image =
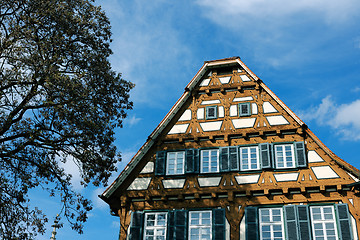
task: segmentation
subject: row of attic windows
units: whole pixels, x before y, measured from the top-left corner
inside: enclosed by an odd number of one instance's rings
[[[203,174],[212,173],[236,171],[246,172],[264,169],[293,169],[307,166],[304,142],[295,142],[291,143],[273,143],[275,144],[264,143],[257,145],[244,145],[215,148],[193,149],[188,149],[176,151],[157,151],[155,175],[182,175],[188,173],[199,173]]]
[[[247,102],[245,103],[239,103],[238,105],[238,109],[239,117],[251,116],[252,115],[251,108],[251,103]],[[206,118],[207,120],[216,119],[218,118],[218,106],[207,106],[206,109]]]

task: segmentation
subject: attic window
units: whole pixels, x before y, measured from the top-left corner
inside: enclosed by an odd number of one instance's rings
[[[210,106],[206,107],[206,119],[216,119],[217,117],[217,106]]]
[[[251,114],[251,106],[249,102],[245,103],[239,103],[239,115],[240,117],[245,116],[250,116]]]

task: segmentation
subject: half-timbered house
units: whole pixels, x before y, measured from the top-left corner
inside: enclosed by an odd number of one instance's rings
[[[238,57],[230,58],[206,62],[186,87],[183,94],[115,181],[100,197],[109,204],[113,215],[120,217],[121,228],[120,239],[201,239],[296,240],[300,239],[329,240],[341,239],[352,240],[358,239],[360,206],[358,186],[359,170],[339,158],[321,142],[299,117],[294,114]]]

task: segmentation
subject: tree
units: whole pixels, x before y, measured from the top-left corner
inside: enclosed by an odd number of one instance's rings
[[[36,234],[44,232],[44,224],[48,220],[39,208],[34,207],[29,198],[29,190],[38,188],[48,191],[50,195],[59,197],[63,206],[62,213],[69,221],[73,229],[81,233],[83,223],[87,220],[86,212],[91,209],[91,203],[71,188],[71,175],[67,174],[61,166],[61,162],[74,161],[79,168],[84,186],[91,184],[97,186],[106,184],[111,172],[116,170],[115,164],[122,159],[114,144],[114,128],[121,127],[127,111],[133,107],[129,99],[129,92],[134,84],[122,79],[121,75],[112,70],[108,57],[113,53],[109,47],[111,40],[110,23],[104,12],[90,0],[1,0],[0,6],[0,164],[0,239],[32,239]]]

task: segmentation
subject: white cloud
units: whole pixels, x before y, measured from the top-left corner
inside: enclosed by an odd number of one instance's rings
[[[132,115],[131,117],[127,117],[125,120],[125,124],[129,125],[130,127],[135,125],[141,121],[143,119],[141,118],[137,118],[136,115]]]
[[[301,116],[305,121],[316,121],[320,125],[327,125],[331,127],[340,135],[347,140],[360,140],[360,99],[359,99],[347,104],[338,104],[333,100],[331,96],[326,96],[322,101],[320,105],[312,108],[307,111],[302,113]]]
[[[59,166],[62,167],[67,174],[71,174],[72,177],[71,180],[72,185],[76,191],[77,189],[78,191],[83,189],[83,187],[80,182],[81,182],[81,175],[80,171],[79,166],[76,165],[72,158],[73,157],[69,157],[66,162],[66,163],[59,161]]]

